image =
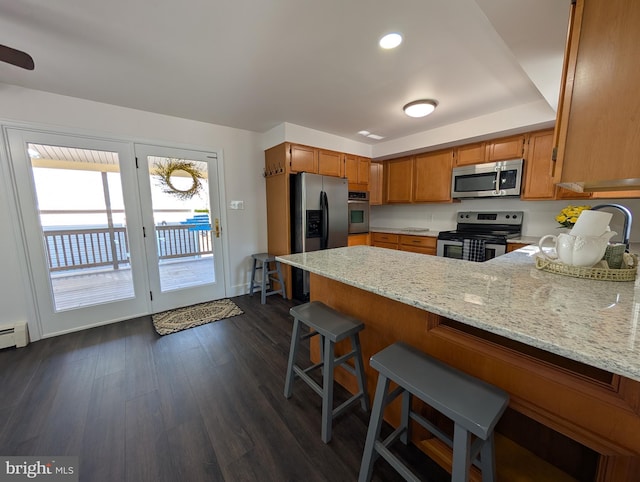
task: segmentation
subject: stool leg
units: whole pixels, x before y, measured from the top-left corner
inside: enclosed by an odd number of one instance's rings
[[[495,482],[495,464],[494,441],[494,435],[492,432],[487,440],[483,444],[480,455],[482,478],[482,482]]]
[[[294,368],[298,347],[300,328],[299,320],[296,318],[294,321],[292,332],[290,349],[288,362],[284,390],[284,395],[287,399],[292,396],[293,386],[293,382],[295,377]]]
[[[281,265],[279,261],[276,261],[276,267],[278,279],[280,286],[280,288],[283,299],[287,300],[286,289],[281,269]]]
[[[402,395],[401,410],[401,426],[404,430],[399,439],[406,445],[407,445],[410,440],[410,430],[409,417],[410,413],[412,396],[410,392],[405,389]]]
[[[266,302],[266,296],[268,277],[268,270],[269,270],[267,261],[262,264],[262,281],[261,300],[261,304],[265,304]]]
[[[358,334],[351,336],[351,343],[356,353],[354,361],[359,392],[362,393],[361,406],[364,411],[368,411],[370,407],[370,403],[366,387],[366,379],[362,357],[360,343]]]
[[[456,423],[454,427],[453,452],[452,475],[451,482],[468,482],[469,478],[470,462],[470,457],[471,435],[465,428]]]
[[[379,374],[368,430],[359,475],[358,482],[369,482],[372,476],[373,468],[377,455],[375,448],[375,444],[379,437],[383,420],[383,416],[385,405],[385,400],[389,385],[389,379],[381,374]]]
[[[324,337],[324,354],[323,377],[322,415],[322,421],[321,438],[324,443],[328,443],[331,439],[332,434],[333,408],[333,377],[335,357],[334,354],[334,343]]]
[[[253,262],[252,271],[251,275],[250,290],[250,296],[253,296],[255,281],[255,277],[257,260],[254,257]]]

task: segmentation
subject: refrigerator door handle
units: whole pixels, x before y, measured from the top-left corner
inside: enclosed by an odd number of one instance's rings
[[[327,195],[325,191],[321,191],[320,196],[321,197],[320,202],[322,213],[322,233],[321,244],[320,249],[326,249],[328,245],[329,231],[329,206],[328,199]]]

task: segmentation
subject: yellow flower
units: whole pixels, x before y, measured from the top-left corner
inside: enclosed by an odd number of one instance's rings
[[[582,206],[575,206],[569,205],[561,210],[559,214],[555,218],[556,221],[564,227],[570,228],[574,226],[577,221],[579,216],[582,211],[590,209],[591,206],[586,205]]]

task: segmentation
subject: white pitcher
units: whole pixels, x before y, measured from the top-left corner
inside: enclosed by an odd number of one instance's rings
[[[544,257],[553,261],[559,261],[568,265],[583,267],[591,267],[603,258],[607,246],[611,237],[617,234],[615,231],[608,231],[598,237],[590,236],[578,236],[564,233],[557,236],[553,235],[547,235],[541,238],[538,244],[541,253]],[[542,246],[547,239],[551,239],[555,242],[556,258],[544,252]]]

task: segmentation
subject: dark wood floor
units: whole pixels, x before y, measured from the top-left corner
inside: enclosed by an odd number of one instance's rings
[[[369,417],[357,406],[334,422],[333,440],[326,446],[320,439],[320,398],[302,382],[295,384],[293,397],[288,401],[282,395],[292,322],[287,310],[294,304],[274,295],[262,306],[259,296],[232,298],[244,310],[245,314],[163,337],[156,335],[149,316],[35,342],[25,348],[0,350],[0,455],[79,456],[81,481],[326,481],[356,481]],[[449,480],[442,472],[412,446],[398,448],[424,480]],[[385,462],[379,460],[373,480],[386,481],[402,480]],[[340,389],[337,397],[346,396]]]

